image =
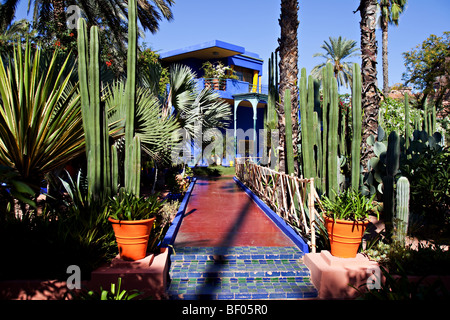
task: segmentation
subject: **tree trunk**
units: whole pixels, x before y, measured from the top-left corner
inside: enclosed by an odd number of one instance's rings
[[[385,97],[387,97],[390,91],[389,84],[388,73],[388,22],[386,19],[382,18],[382,48],[383,80],[383,93]]]
[[[361,20],[360,24],[361,32],[361,40],[362,62],[361,66],[362,80],[362,107],[364,114],[362,124],[363,130],[362,139],[361,162],[366,172],[367,170],[367,162],[373,155],[373,148],[367,144],[367,138],[371,135],[377,136],[378,122],[378,114],[380,98],[377,86],[377,44],[375,31],[376,27],[376,20],[377,0],[361,0],[360,8]]]
[[[52,0],[54,18],[56,30],[56,37],[60,40],[61,40],[61,36],[66,30],[66,24],[65,5],[64,0]]]
[[[279,160],[279,172],[286,172],[285,162],[285,157],[286,153],[285,146],[285,132],[284,93],[287,88],[291,90],[292,110],[291,115],[292,121],[292,129],[293,147],[295,174],[298,175],[297,146],[299,138],[298,133],[298,44],[297,31],[299,26],[298,15],[298,8],[299,10],[298,0],[281,0],[281,13],[279,22],[281,29],[281,36],[278,40],[279,44],[280,63],[279,61],[280,76],[279,89],[280,102],[277,107],[278,119],[278,126],[280,138],[280,145],[278,154]]]

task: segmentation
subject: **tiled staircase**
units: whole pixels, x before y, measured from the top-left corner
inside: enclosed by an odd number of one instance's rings
[[[237,247],[225,248],[203,247],[183,247],[176,248],[171,256],[170,281],[168,293],[170,299],[198,300],[203,299],[218,300],[225,299],[229,300],[240,299],[309,299],[317,297],[317,290],[310,281],[310,274],[308,269],[300,260],[304,253],[296,247]]]

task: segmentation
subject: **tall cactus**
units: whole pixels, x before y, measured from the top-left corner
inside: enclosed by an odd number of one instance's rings
[[[285,132],[286,154],[286,173],[290,175],[295,172],[294,163],[293,145],[292,132],[292,117],[286,116],[285,119]],[[286,89],[284,97],[284,111],[286,115],[287,115],[291,114],[291,94],[289,89]]]
[[[410,123],[410,111],[409,100],[409,96],[406,92],[404,96],[405,116],[405,148],[408,149],[410,145],[410,138],[411,134]]]
[[[328,145],[327,149],[328,155],[328,196],[333,202],[335,195],[339,192],[338,179],[338,169],[339,169],[337,164],[338,154],[337,148],[338,144],[338,118],[339,120],[338,96],[337,81],[333,76],[330,80],[329,107],[328,137]]]
[[[354,190],[357,191],[359,190],[360,178],[360,156],[361,144],[362,124],[361,93],[362,95],[361,86],[361,75],[360,66],[356,63],[354,63],[352,71],[353,78],[352,93],[352,123],[353,135],[351,149],[352,149],[351,160],[352,158],[351,169],[351,185]]]
[[[383,204],[385,219],[386,234],[389,238],[392,234],[392,220],[394,216],[394,182],[395,177],[399,171],[400,161],[400,139],[396,131],[392,131],[388,138],[388,145],[386,153],[386,175],[383,179]]]
[[[308,90],[307,81],[306,69],[302,67],[301,73],[299,93],[300,94],[301,130],[302,153],[302,157],[303,161],[302,164],[303,174],[305,178],[311,178],[315,176],[315,171],[313,168],[313,160],[312,156],[313,148],[313,143],[312,139],[313,135],[312,129],[313,125],[313,98],[314,98]],[[311,79],[309,79],[311,86]]]
[[[140,192],[140,172],[141,164],[140,141],[139,139],[135,139],[135,130],[134,126],[136,101],[136,70],[137,48],[137,7],[136,0],[128,0],[128,41],[127,64],[127,76],[125,94],[126,111],[125,134],[125,168],[124,172],[125,176],[125,189],[130,193],[139,196]]]
[[[101,101],[100,94],[101,90],[100,85],[99,43],[98,28],[95,26],[90,28],[90,38],[88,42],[86,23],[84,19],[79,19],[78,24],[78,50],[79,54],[78,69],[80,88],[82,117],[85,136],[85,144],[88,167],[87,165],[89,190],[89,199],[101,196],[107,196],[116,191],[118,178],[117,171],[112,169],[112,164],[115,164],[117,159],[116,148],[110,146],[109,139],[109,133],[107,121],[107,115],[105,103]]]
[[[409,210],[410,188],[410,183],[406,177],[400,177],[397,182],[396,191],[396,220],[396,240],[404,245],[405,243],[405,238],[407,234],[409,218]]]

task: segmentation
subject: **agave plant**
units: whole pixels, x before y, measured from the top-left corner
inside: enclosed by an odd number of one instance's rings
[[[70,79],[73,69],[70,65],[70,55],[67,56],[62,64],[58,63],[58,51],[56,50],[48,63],[45,61],[41,48],[32,49],[28,40],[23,51],[20,45],[15,46],[13,55],[0,63],[0,93],[1,97],[0,114],[0,165],[14,168],[27,183],[37,192],[41,181],[46,173],[60,167],[84,152],[84,141],[80,105],[80,97],[77,91],[77,86],[71,86]]]

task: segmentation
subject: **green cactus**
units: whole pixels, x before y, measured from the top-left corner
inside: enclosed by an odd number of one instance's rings
[[[140,188],[140,176],[141,170],[140,165],[141,161],[140,144],[140,139],[136,139],[134,126],[136,102],[136,74],[137,44],[137,7],[136,0],[130,0],[128,3],[128,41],[127,64],[127,76],[125,94],[126,111],[125,134],[125,166],[124,170],[125,178],[125,189],[130,193],[139,196]]]
[[[292,118],[289,116],[285,116],[285,132],[286,154],[286,173],[290,175],[295,172],[294,163],[293,144],[292,135]],[[285,115],[291,115],[291,94],[289,89],[286,89],[285,93],[284,102],[284,109]]]
[[[383,179],[383,204],[386,230],[386,234],[389,238],[392,234],[392,221],[394,214],[394,186],[395,176],[398,174],[400,165],[400,139],[396,131],[392,131],[388,138],[388,145],[386,153],[386,175]]]
[[[99,44],[98,27],[95,26],[90,28],[90,39],[88,40],[86,23],[84,19],[79,19],[78,24],[78,49],[79,55],[78,68],[83,124],[85,136],[85,144],[86,148],[89,191],[89,199],[96,197],[108,196],[117,189],[117,170],[112,170],[112,164],[117,158],[117,154],[115,148],[111,149],[109,139],[109,133],[105,103],[101,101],[99,50]]]
[[[410,127],[410,114],[409,99],[409,95],[406,93],[404,97],[405,113],[405,148],[408,149],[410,145],[410,138],[411,134]]]
[[[329,108],[328,136],[327,141],[328,145],[327,149],[328,165],[328,175],[327,173],[328,181],[328,187],[327,194],[329,198],[333,201],[335,196],[339,191],[338,180],[338,164],[337,166],[338,153],[337,149],[338,143],[338,121],[339,117],[338,98],[337,82],[335,78],[331,77],[330,79]],[[328,64],[327,67],[332,65]]]
[[[362,123],[361,94],[362,94],[361,87],[361,77],[360,66],[354,62],[352,72],[353,76],[352,95],[352,123],[353,135],[351,147],[351,157],[352,161],[351,166],[351,184],[352,188],[356,191],[360,189],[360,170],[361,166],[360,163],[360,159]]]
[[[397,182],[396,191],[396,210],[395,214],[396,226],[396,240],[404,245],[405,243],[405,238],[407,234],[409,218],[409,210],[410,188],[410,183],[406,177],[400,177]]]
[[[303,162],[302,161],[303,176],[306,178],[310,178],[314,177],[314,170],[312,170],[312,166],[310,154],[312,153],[312,149],[310,135],[313,133],[309,130],[310,126],[309,121],[313,119],[309,117],[310,107],[310,105],[308,97],[306,68],[302,68],[301,73],[299,92],[300,97],[301,129],[302,156]]]

